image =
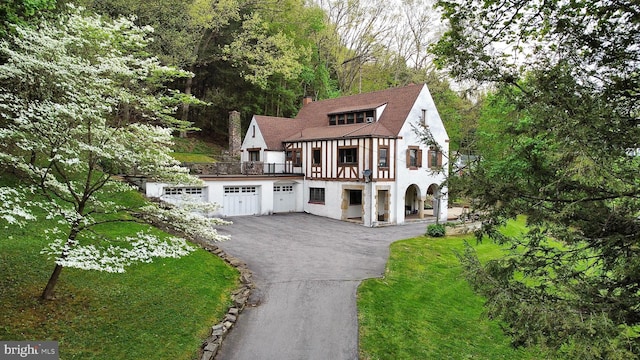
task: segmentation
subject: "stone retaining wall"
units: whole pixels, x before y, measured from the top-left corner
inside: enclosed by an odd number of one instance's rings
[[[205,244],[202,248],[221,258],[230,265],[236,268],[240,273],[240,287],[232,293],[233,306],[228,309],[227,313],[222,321],[212,326],[210,335],[204,341],[201,348],[200,360],[213,360],[221,345],[224,338],[234,325],[240,313],[246,305],[253,287],[252,274],[245,263],[234,257],[226,253],[215,245]]]
[[[482,222],[477,221],[475,222],[466,222],[457,224],[453,223],[449,223],[445,228],[445,235],[457,235],[468,234],[473,232],[481,228]],[[452,226],[451,224],[456,224]]]

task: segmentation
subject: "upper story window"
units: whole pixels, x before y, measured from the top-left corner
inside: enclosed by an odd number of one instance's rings
[[[378,164],[380,168],[386,168],[389,166],[388,163],[388,148],[386,147],[382,147],[379,149]]]
[[[375,110],[364,110],[360,111],[354,111],[342,113],[329,114],[329,125],[339,125],[361,123],[373,122],[375,119]]]
[[[314,148],[312,151],[312,165],[315,166],[321,166],[321,149],[318,148]]]
[[[357,147],[350,147],[348,148],[339,148],[338,153],[338,164],[341,165],[356,165],[358,160],[358,151]]]
[[[260,161],[260,150],[258,149],[249,149],[248,152],[249,161]]]
[[[288,162],[292,162],[294,167],[298,167],[302,166],[302,153],[301,149],[294,149],[290,150],[287,150],[285,154],[286,156],[286,161]]]
[[[433,147],[432,146],[429,150],[428,155],[428,166],[430,169],[434,169],[442,167],[442,152]]]
[[[407,150],[407,157],[406,159],[407,167],[412,169],[416,169],[420,167],[422,167],[422,150],[417,146],[410,146]]]

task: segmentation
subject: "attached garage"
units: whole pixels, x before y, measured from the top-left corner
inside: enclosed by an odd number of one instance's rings
[[[163,200],[173,204],[179,204],[183,202],[203,202],[207,201],[205,194],[206,194],[206,188],[201,187],[187,186],[165,186],[161,187],[162,195],[159,197]]]
[[[260,186],[225,186],[222,206],[223,204],[222,212],[224,216],[234,216],[257,215],[261,213],[260,198]]]
[[[275,183],[273,189],[273,213],[296,212],[296,204],[295,183]]]

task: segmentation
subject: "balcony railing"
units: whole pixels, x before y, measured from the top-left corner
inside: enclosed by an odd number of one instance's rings
[[[242,174],[249,175],[266,175],[289,174],[302,174],[302,166],[295,166],[290,163],[266,163],[258,161],[247,161],[242,163]]]

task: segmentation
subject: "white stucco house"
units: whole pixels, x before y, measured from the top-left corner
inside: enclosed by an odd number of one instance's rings
[[[320,101],[306,99],[298,115],[293,119],[255,115],[252,119],[241,146],[242,175],[200,176],[206,185],[202,187],[183,187],[149,182],[146,187],[147,194],[176,202],[182,196],[194,197],[201,201],[210,201],[222,204],[219,216],[262,215],[283,212],[304,212],[341,220],[357,222],[365,226],[378,226],[436,217],[443,222],[447,219],[447,189],[440,187],[446,177],[448,153],[448,136],[426,85],[411,85],[374,92]],[[429,146],[424,143],[416,130],[426,128],[431,132],[434,142]]]

